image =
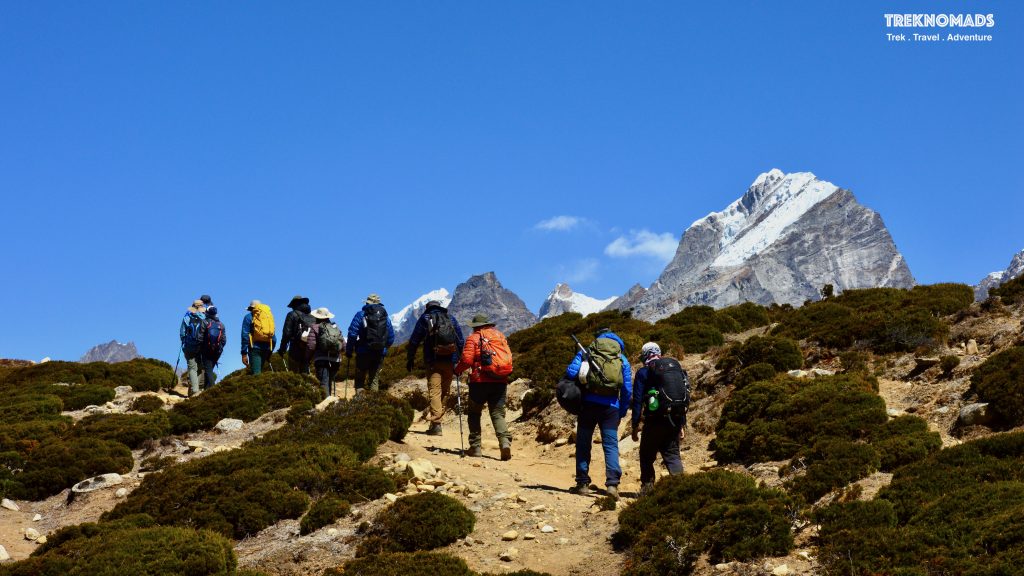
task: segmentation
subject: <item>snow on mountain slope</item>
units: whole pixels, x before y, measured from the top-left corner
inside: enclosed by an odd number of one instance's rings
[[[598,299],[579,293],[574,292],[567,284],[558,283],[542,305],[538,315],[542,319],[556,316],[568,312],[577,312],[585,316],[604,310],[610,304],[618,298],[614,297],[603,299]]]
[[[1016,278],[1024,273],[1024,248],[1011,259],[1010,265],[1004,270],[993,272],[987,276],[974,287],[975,297],[978,302],[987,298],[989,290]]]
[[[439,301],[441,305],[447,307],[451,301],[451,296],[445,288],[439,288],[421,296],[397,312],[391,315],[392,322],[396,335],[396,342],[404,342],[410,337],[414,328],[416,322],[422,314],[428,301],[435,300]]]

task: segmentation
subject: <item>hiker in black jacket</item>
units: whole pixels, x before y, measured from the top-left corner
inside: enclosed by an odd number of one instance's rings
[[[406,368],[408,373],[413,370],[417,351],[422,343],[424,361],[428,369],[428,393],[430,400],[429,414],[425,417],[430,423],[428,435],[441,435],[444,405],[450,393],[454,366],[462,352],[465,340],[458,322],[439,301],[432,300],[426,303],[424,312],[418,320],[408,343]]]
[[[283,356],[287,355],[287,367],[291,371],[303,374],[309,373],[309,358],[306,343],[302,336],[317,322],[310,314],[309,299],[296,294],[287,306],[292,309],[286,316],[283,328],[279,353]]]

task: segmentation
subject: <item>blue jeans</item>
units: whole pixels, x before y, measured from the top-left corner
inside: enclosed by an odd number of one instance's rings
[[[605,460],[606,486],[617,486],[620,482],[622,471],[619,464],[618,441],[619,409],[590,402],[583,402],[577,424],[576,451],[576,484],[591,484],[591,478],[589,474],[593,433],[596,426],[600,428],[601,437]]]

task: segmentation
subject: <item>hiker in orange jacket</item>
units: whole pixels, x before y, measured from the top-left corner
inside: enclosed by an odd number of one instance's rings
[[[466,409],[469,432],[469,456],[482,457],[481,439],[482,435],[481,416],[484,404],[488,405],[489,413],[500,447],[501,460],[511,460],[511,438],[505,418],[505,408],[508,376],[512,369],[511,354],[506,338],[484,314],[475,315],[469,325],[475,330],[466,340],[455,373],[461,374],[469,369],[469,401]]]

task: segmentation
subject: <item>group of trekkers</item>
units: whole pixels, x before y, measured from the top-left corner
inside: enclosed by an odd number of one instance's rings
[[[642,493],[654,487],[656,455],[660,454],[670,474],[681,474],[680,442],[684,435],[690,388],[687,374],[677,359],[663,355],[657,342],[644,343],[640,353],[641,368],[633,375],[623,340],[608,328],[600,328],[587,348],[577,342],[577,353],[568,366],[556,395],[561,406],[577,416],[575,485],[570,492],[583,495],[592,494],[590,468],[593,429],[599,429],[605,462],[605,493],[617,499],[622,472],[619,462],[618,431],[620,422],[632,409],[631,438],[639,443]],[[412,373],[420,347],[427,370],[429,406],[424,412],[428,435],[439,436],[453,380],[468,372],[468,403],[466,407],[469,435],[467,456],[482,457],[482,412],[486,406],[498,442],[501,460],[511,460],[512,450],[505,408],[509,375],[512,371],[512,354],[506,337],[485,314],[476,314],[469,324],[473,333],[465,337],[459,323],[439,301],[431,300],[417,321],[407,346],[406,371]],[[334,384],[343,356],[355,358],[355,389],[378,389],[382,361],[396,338],[392,324],[378,294],[370,294],[350,322],[346,341],[328,308],[310,309],[308,298],[296,295],[289,303],[278,350],[288,371],[308,374],[311,364],[326,395],[334,394]],[[200,372],[204,373],[202,390],[214,385],[216,377],[213,372],[226,343],[225,331],[210,297],[204,295],[190,306],[181,324],[182,351],[187,360],[191,395],[200,393]],[[242,322],[241,351],[243,364],[254,374],[260,374],[277,345],[273,316],[268,306],[253,299]]]

